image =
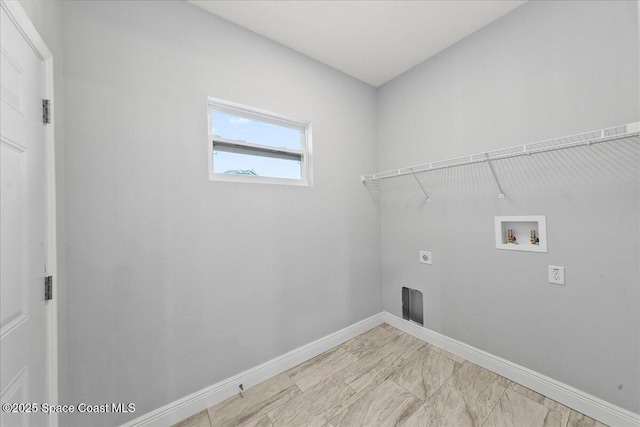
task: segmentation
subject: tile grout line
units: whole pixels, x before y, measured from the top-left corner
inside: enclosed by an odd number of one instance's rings
[[[400,384],[396,381],[392,379],[389,380],[395,383],[394,384],[398,385],[398,386],[406,391],[419,400],[424,404],[426,401],[417,396],[416,394],[409,390],[405,387]],[[373,391],[372,389],[371,391]]]
[[[503,396],[506,392],[508,385],[507,383],[507,385],[496,402],[491,409],[482,423],[481,427],[482,426],[485,426],[484,425],[490,417],[502,398]],[[463,394],[467,395],[464,393],[463,393]]]
[[[206,408],[205,410],[207,414],[207,418],[209,422],[209,426],[212,427],[213,427],[213,425],[209,411],[209,408]]]
[[[529,396],[520,391],[516,389],[512,389],[507,386],[507,388],[511,391],[544,407],[550,411],[557,412],[562,418],[562,414],[559,410],[549,408],[548,406],[544,404],[544,399],[548,399],[554,402],[559,405],[565,406],[569,411],[571,411],[571,408],[567,407],[558,402],[543,395],[527,388],[529,390],[543,397],[543,402],[538,402]],[[526,389],[526,387],[514,381],[510,380],[510,384],[516,384]],[[567,427],[568,423],[569,415],[565,424],[559,427]]]
[[[331,352],[338,352],[338,350],[342,350],[346,353],[346,350],[342,349],[342,345],[339,345],[324,352],[320,354],[291,368],[284,372],[288,375],[291,380],[297,385],[296,381],[292,378],[288,371],[290,371],[298,366],[308,363],[312,360],[318,358]],[[319,363],[311,368],[315,369],[321,367],[331,362],[325,358],[322,362]],[[299,376],[301,378],[306,376],[310,374],[306,373]],[[297,372],[303,372],[302,371]]]
[[[431,345],[430,345],[427,350],[442,357],[444,357],[450,360],[455,363],[460,364],[460,366],[447,380],[457,373],[464,366],[470,361],[467,360],[462,358],[460,358],[464,360],[463,362],[459,362],[454,359],[453,358],[439,352],[439,351],[431,349],[435,346]]]
[[[266,416],[270,423],[272,427],[273,427],[273,425],[274,421],[270,418],[268,413],[273,411],[279,408],[285,404],[292,401],[295,398],[291,398],[275,406],[264,414]],[[285,372],[284,374],[292,381],[294,385],[291,388],[295,387],[300,393],[300,395],[304,393],[294,381],[290,378],[289,374]],[[212,427],[214,427],[213,425],[212,423]]]
[[[448,381],[456,375],[454,373],[446,382],[450,386],[459,392],[463,395],[472,400],[485,407],[490,409],[488,414],[485,420],[489,418],[490,415],[493,411],[506,391],[509,386],[505,386],[504,390],[501,392],[500,396],[496,401],[496,403],[492,406],[486,404],[477,399],[453,384]],[[465,364],[468,363],[472,363],[465,360]],[[484,426],[484,420],[482,424]],[[506,380],[509,381],[511,380]]]
[[[416,408],[404,417],[401,419],[397,421],[396,425],[400,424],[402,422],[407,419],[408,419],[419,410],[424,407],[425,402],[423,401],[422,403],[416,406]]]
[[[327,419],[323,425],[324,426],[328,425],[331,419],[346,410],[352,405],[361,399],[362,397],[361,395],[341,378],[337,377],[336,374],[335,374],[325,380],[326,381],[327,381],[332,378],[343,383],[349,390],[353,391],[353,394],[359,396],[358,398],[345,407],[327,417]]]
[[[339,374],[350,367],[354,364],[360,361],[366,357],[366,355],[364,358],[358,359],[351,364],[342,369],[334,374],[333,376],[335,376],[344,382],[347,386],[351,386],[344,380],[344,378],[338,376]],[[381,360],[389,356],[387,355],[382,358],[373,366],[363,373],[357,378],[359,378],[365,375],[375,368]],[[393,352],[388,353],[393,355]]]
[[[402,388],[408,392],[421,401],[424,406],[427,400],[436,394],[444,384],[447,384],[450,379],[468,362],[465,358],[463,363],[458,362],[451,358],[447,356],[434,351],[433,353],[437,355],[445,358],[455,363],[460,363],[460,367],[455,371],[444,381],[428,396],[426,396],[424,400],[408,389],[392,379],[391,379],[394,383]],[[422,350],[426,352],[431,352],[432,344],[426,343],[427,344],[424,348],[420,348],[411,353],[414,354]],[[399,366],[394,373],[400,370]],[[409,361],[409,359],[404,359],[405,361]],[[475,401],[478,400],[471,398]],[[454,385],[450,384],[452,387]],[[455,386],[456,390],[458,390]],[[461,393],[463,392],[459,390]]]
[[[326,381],[332,378],[344,384],[346,388],[352,391],[357,398],[347,406],[341,409],[330,417],[333,417],[346,410],[352,405],[358,401],[365,396],[359,393],[348,384],[347,384],[345,380],[337,375],[341,372],[345,370],[364,358],[367,356],[359,357],[352,352],[347,350],[343,346],[344,344],[337,346],[337,347],[343,350],[346,354],[350,354],[356,357],[356,359],[337,372],[333,374],[326,378],[320,382]],[[296,382],[292,379],[288,373],[287,375],[292,382],[296,385],[301,392],[302,396],[306,391],[301,390]],[[323,366],[329,362],[325,362],[318,365],[318,367]],[[376,366],[374,366],[361,375],[366,374]],[[273,422],[267,413],[267,416],[273,425]],[[367,394],[374,390],[377,386],[373,389],[368,391]],[[329,419],[328,419],[325,424],[329,423]],[[394,335],[399,336],[398,333]],[[380,350],[377,347],[376,350]],[[305,376],[304,374],[301,378]],[[381,348],[385,346],[381,346]]]
[[[389,351],[389,353],[380,358],[377,363],[359,376],[358,379],[370,372],[378,366],[380,362],[388,357],[393,354],[404,360],[408,360],[398,353],[394,351]],[[360,358],[336,373],[336,376],[356,363],[362,360],[368,356],[364,356]],[[399,333],[394,334],[399,338],[402,331],[399,331]],[[386,345],[376,349],[379,351],[386,346]],[[399,367],[394,371],[389,375],[391,375],[399,369]],[[346,383],[343,377],[338,377],[341,379]],[[393,331],[389,331],[390,333],[394,333]],[[374,390],[372,388],[369,392]],[[386,328],[381,328],[386,330]],[[388,375],[386,379],[384,380],[388,379]],[[346,384],[349,386],[351,384]],[[412,354],[416,352],[414,351]],[[378,387],[376,386],[374,389]]]
[[[270,419],[272,418],[270,418],[268,413],[266,414],[265,414],[267,418],[268,419],[271,426],[273,427],[273,420]]]
[[[274,394],[268,395],[255,404],[260,405],[262,409],[265,403],[276,396],[284,392],[288,391],[287,395],[289,395],[296,390],[290,390],[295,387],[301,394],[302,392],[295,382],[293,382],[288,374],[286,372],[282,373],[294,384]],[[268,416],[270,423],[272,423],[270,418],[269,418],[267,413],[278,408],[286,403],[292,399],[288,399],[279,403],[275,405],[268,411],[263,414],[259,414],[260,409],[251,416],[248,417],[242,425],[245,425],[259,419],[263,416]],[[209,420],[211,427],[213,427],[216,425],[211,418],[209,411],[211,407],[206,409],[209,416]],[[244,391],[246,393],[254,387],[263,383],[259,383],[249,388]],[[262,382],[270,381],[270,379]],[[217,404],[212,406],[212,407],[217,406]],[[241,399],[245,399],[242,396]],[[248,408],[244,408],[245,410]]]
[[[397,421],[396,425],[405,420],[409,418],[416,412],[421,408],[424,407],[425,404],[428,398],[424,400],[417,396],[412,392],[392,379],[388,379],[398,386],[406,391],[417,399],[421,402],[412,412],[402,419]],[[432,395],[436,393],[438,391],[436,390]],[[438,389],[439,391],[439,388],[443,386],[441,385]],[[444,384],[447,382],[443,383]]]
[[[416,349],[409,355],[406,357],[401,356],[403,355],[398,354],[399,356],[405,360],[409,360],[410,358],[421,350],[430,351],[433,346],[432,345],[428,343],[424,343],[424,345],[422,345]]]
[[[510,384],[515,384],[527,389],[539,395],[543,398],[543,402],[538,402],[529,396],[520,391],[516,389],[511,389],[507,385],[507,389],[529,400],[546,408],[547,410],[552,411],[558,413],[563,419],[562,413],[556,409],[549,408],[544,402],[547,399],[553,402],[557,405],[560,405],[564,407],[569,411],[569,415],[568,415],[565,423],[559,427],[568,427],[571,411],[575,411],[573,409],[544,395],[541,394],[527,388],[523,385],[509,379]]]
[[[404,361],[409,360],[403,357],[402,356],[402,355],[395,351],[388,351],[390,352],[386,354],[378,360],[376,364],[371,367],[366,371],[359,376],[355,381],[373,370],[379,365],[381,361],[387,358],[392,355],[396,356]],[[399,367],[395,367],[397,368],[391,372],[391,374],[385,378],[385,380],[399,369]],[[343,370],[339,371],[336,375],[348,368],[349,367],[345,367]],[[362,359],[358,359],[358,361],[359,361],[365,358],[363,357]],[[370,390],[371,391],[374,389]]]
[[[360,360],[361,359],[357,359],[347,365],[342,369],[339,372],[349,367]],[[312,368],[314,369],[327,365],[330,362],[325,362],[316,367]],[[313,374],[313,372],[306,374],[300,376],[300,378],[304,378],[305,377]],[[322,380],[317,383],[309,387],[309,389],[320,383],[324,381],[325,380]],[[299,388],[300,388],[297,382],[289,377],[294,383]],[[346,354],[350,354],[352,355],[354,354],[343,349]],[[331,378],[329,377],[334,376],[338,373],[337,372],[328,377],[326,378]]]

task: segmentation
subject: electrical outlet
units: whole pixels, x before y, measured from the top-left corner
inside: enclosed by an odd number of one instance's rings
[[[427,251],[420,251],[419,254],[419,259],[420,263],[431,264],[432,264],[432,257],[431,252]]]
[[[548,268],[549,268],[548,272],[549,276],[549,283],[561,285],[565,285],[565,267],[561,266],[557,266],[549,265]]]

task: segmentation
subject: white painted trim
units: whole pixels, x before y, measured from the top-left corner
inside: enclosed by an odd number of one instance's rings
[[[608,425],[619,427],[634,426],[640,426],[640,415],[617,406],[539,373],[449,337],[402,319],[388,312],[384,312],[384,321],[390,325],[417,338],[441,348],[520,384]]]
[[[44,98],[51,100],[51,123],[45,126],[45,142],[46,216],[47,242],[46,275],[53,275],[54,296],[53,300],[47,302],[45,307],[47,323],[46,346],[46,383],[48,404],[58,404],[58,365],[57,290],[58,286],[57,265],[56,206],[55,159],[55,116],[53,55],[41,37],[18,1],[1,0],[0,5],[44,64],[45,79],[44,84]],[[58,427],[58,415],[54,413],[47,418],[47,426],[52,427]]]
[[[226,399],[238,393],[238,385],[242,383],[246,389],[260,383],[355,337],[383,323],[383,313],[379,313],[354,324],[289,352],[250,369],[233,376],[139,417],[123,425],[123,427],[162,426],[171,425]]]
[[[312,123],[307,120],[303,120],[257,108],[213,97],[208,97],[207,111],[208,137],[208,172],[210,181],[267,184],[274,184],[309,187],[313,186],[313,178],[312,129]],[[212,110],[236,115],[250,119],[298,130],[304,134],[304,140],[300,150],[282,150],[301,155],[301,179],[291,179],[242,175],[230,175],[214,172],[213,157],[213,139],[219,139],[239,146],[250,147],[258,147],[262,145],[224,139],[210,134],[212,128],[211,117]],[[265,148],[274,148],[267,146],[261,146]]]
[[[1,6],[35,52],[42,61],[53,58],[52,54],[42,39],[26,13],[20,4],[20,2],[16,0],[0,0]]]

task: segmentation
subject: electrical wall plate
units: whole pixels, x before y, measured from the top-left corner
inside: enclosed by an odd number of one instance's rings
[[[560,285],[565,285],[565,267],[559,266],[549,265],[548,267],[549,283]]]
[[[419,251],[419,259],[420,263],[428,264],[432,264],[432,255],[430,251]]]

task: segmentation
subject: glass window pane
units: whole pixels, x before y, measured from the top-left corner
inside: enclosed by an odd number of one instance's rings
[[[275,147],[280,147],[292,149],[301,149],[301,132],[300,130],[237,116],[230,114],[213,111],[211,113],[212,135],[236,141],[241,141]]]
[[[214,173],[238,175],[246,175],[278,178],[295,179],[299,180],[302,179],[301,170],[301,162],[296,160],[273,158],[245,154],[231,153],[219,150],[213,150],[213,159]]]

